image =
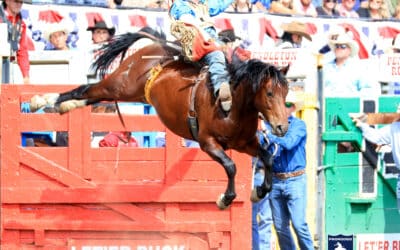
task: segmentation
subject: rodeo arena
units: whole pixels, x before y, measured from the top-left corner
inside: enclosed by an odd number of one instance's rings
[[[25,24],[30,74],[22,73],[12,41],[9,22],[0,21],[0,71],[2,79],[0,101],[0,148],[1,204],[0,249],[99,250],[257,250],[252,243],[252,207],[261,198],[260,191],[274,189],[271,179],[280,178],[268,165],[265,169],[266,189],[254,185],[254,156],[260,152],[258,144],[237,146],[236,137],[254,131],[245,139],[258,138],[256,131],[262,131],[263,117],[274,127],[274,119],[285,110],[286,93],[280,83],[270,84],[274,89],[249,96],[239,105],[237,93],[246,87],[231,82],[232,109],[224,113],[217,102],[200,102],[205,98],[215,99],[208,88],[209,72],[201,60],[193,60],[184,52],[198,53],[194,47],[181,46],[171,28],[174,21],[168,10],[173,1],[154,7],[120,5],[111,7],[86,4],[82,1],[43,1],[1,0],[9,4],[22,4],[21,17]],[[395,162],[390,145],[376,144],[367,140],[357,122],[363,121],[368,127],[378,129],[398,121],[400,108],[400,19],[388,17],[382,19],[273,13],[267,10],[257,10],[242,12],[228,9],[211,18],[217,33],[231,31],[229,43],[241,48],[241,56],[220,41],[207,40],[225,52],[226,64],[260,62],[278,72],[284,72],[288,90],[296,99],[296,110],[293,115],[305,122],[307,130],[305,173],[285,173],[283,179],[304,174],[308,177],[303,199],[306,203],[305,215],[314,249],[331,250],[400,250],[400,215],[397,195],[399,169]],[[104,58],[105,66],[96,72],[90,65],[102,55],[102,46],[94,46],[91,33],[100,22],[112,37],[106,44],[117,44],[120,36],[120,45],[127,48],[124,52]],[[347,69],[338,73],[332,63],[339,60],[335,50],[350,50]],[[67,35],[67,49],[57,49],[50,41],[51,33],[60,31]],[[281,246],[273,223],[268,249],[292,250]],[[285,32],[302,38],[301,45],[286,47],[283,39]],[[280,111],[266,100],[264,110],[258,109],[257,98],[279,98]],[[163,38],[171,48],[168,53],[152,46]],[[283,123],[276,126],[284,138],[288,125],[286,114]],[[254,105],[241,112],[253,112],[251,119],[237,111],[241,105]],[[357,82],[357,92],[342,86],[341,82]],[[301,246],[291,226],[296,249],[310,249]],[[257,71],[244,72],[250,81]],[[128,37],[142,38],[131,44]],[[143,30],[149,27],[156,33],[148,34]],[[366,0],[367,5],[379,0]],[[128,97],[129,90],[137,95]],[[202,36],[199,30],[194,40]]]

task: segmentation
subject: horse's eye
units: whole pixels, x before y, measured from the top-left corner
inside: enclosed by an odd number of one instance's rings
[[[273,93],[269,91],[265,94],[269,97],[272,97],[273,95]]]

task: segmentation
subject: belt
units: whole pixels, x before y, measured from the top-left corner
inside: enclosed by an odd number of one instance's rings
[[[292,172],[280,173],[273,173],[273,177],[274,176],[280,179],[287,179],[292,177],[296,177],[304,174],[305,172],[305,170],[303,169],[301,170],[296,171]]]

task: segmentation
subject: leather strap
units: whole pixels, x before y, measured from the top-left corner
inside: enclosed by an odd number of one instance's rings
[[[274,176],[280,179],[287,179],[292,177],[296,177],[304,174],[305,172],[305,170],[303,169],[301,170],[292,172],[282,173],[273,173],[273,177]]]

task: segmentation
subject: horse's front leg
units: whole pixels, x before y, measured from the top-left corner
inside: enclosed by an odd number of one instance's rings
[[[236,167],[234,162],[228,156],[223,149],[219,146],[208,145],[202,148],[212,159],[220,163],[224,168],[228,178],[227,188],[224,194],[221,194],[216,203],[218,207],[222,210],[228,208],[232,202],[236,197],[235,188],[235,183]]]
[[[250,198],[252,202],[257,202],[264,198],[268,192],[270,192],[272,188],[272,175],[273,159],[273,155],[268,152],[267,150],[260,146],[257,154],[260,160],[262,161],[263,165],[265,171],[263,172],[265,173],[263,182],[261,186],[258,186],[253,189],[251,194],[251,198]]]

